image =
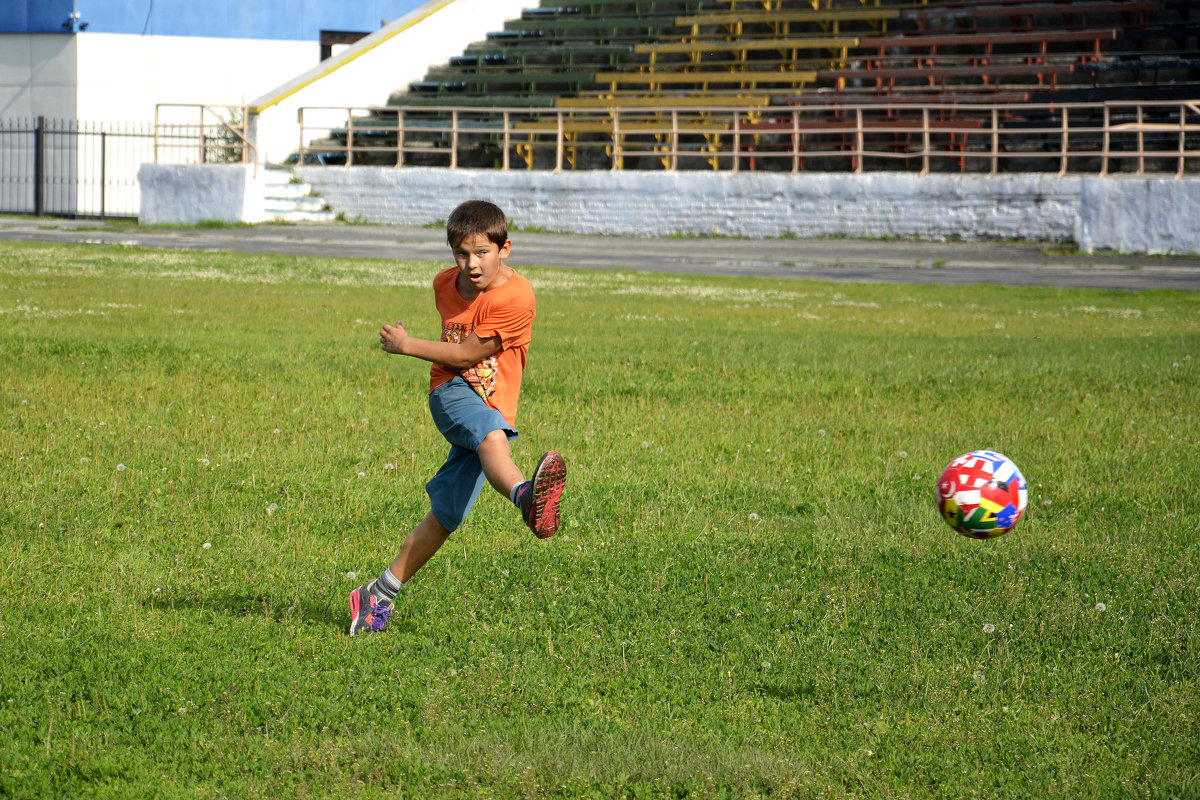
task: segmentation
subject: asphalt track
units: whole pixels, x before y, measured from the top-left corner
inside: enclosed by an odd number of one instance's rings
[[[544,265],[574,269],[621,270],[863,282],[1018,285],[1136,290],[1165,289],[1200,291],[1200,257],[1177,256],[1060,254],[1059,246],[1018,243],[964,242],[950,243],[838,239],[648,238],[515,232],[511,266]],[[217,228],[162,228],[110,225],[95,221],[3,216],[0,220],[0,241],[48,242],[248,253],[449,262],[449,252],[441,228],[380,225],[312,224]]]

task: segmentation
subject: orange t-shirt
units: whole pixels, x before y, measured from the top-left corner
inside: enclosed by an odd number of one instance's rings
[[[441,364],[434,363],[431,370],[430,391],[458,376],[463,377],[489,406],[499,411],[515,431],[519,393],[536,307],[533,289],[528,280],[514,271],[511,277],[497,288],[480,293],[473,301],[467,301],[457,292],[456,281],[460,271],[455,266],[438,273],[433,282],[435,302],[442,319],[442,342],[461,342],[472,332],[483,339],[500,336],[502,349],[477,364],[460,372]]]

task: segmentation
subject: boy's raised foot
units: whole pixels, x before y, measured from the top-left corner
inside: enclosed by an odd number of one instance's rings
[[[535,469],[533,477],[519,491],[517,499],[524,521],[538,538],[549,538],[555,534],[559,526],[559,508],[566,477],[566,462],[560,454],[554,451],[549,451],[541,457]]]
[[[357,588],[349,595],[349,602],[351,619],[349,634],[352,637],[359,633],[375,633],[384,630],[388,619],[394,610],[394,603],[378,604],[372,591],[374,587],[374,580]]]

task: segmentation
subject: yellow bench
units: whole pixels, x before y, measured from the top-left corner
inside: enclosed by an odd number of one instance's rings
[[[775,70],[715,71],[707,70],[689,72],[663,71],[641,72],[599,72],[594,75],[595,83],[609,83],[614,93],[619,85],[647,85],[651,91],[668,84],[677,85],[682,84],[696,87],[705,92],[710,86],[734,84],[740,87],[754,89],[758,83],[800,85],[812,83],[817,79],[817,71]]]
[[[665,109],[697,109],[723,107],[730,108],[743,108],[764,107],[770,104],[770,96],[760,94],[724,93],[710,92],[705,94],[691,95],[674,95],[637,93],[625,95],[613,93],[575,97],[560,97],[555,100],[555,107],[560,108],[600,109],[609,108],[625,109],[630,108]]]
[[[710,52],[742,52],[770,50],[791,53],[794,59],[799,52],[823,50],[834,51],[843,61],[849,49],[859,45],[858,37],[790,37],[786,38],[743,38],[732,40],[694,39],[690,41],[640,44],[634,46],[634,53],[648,55],[652,66],[660,54],[689,54],[695,63],[700,63],[702,54]]]
[[[563,138],[561,161],[573,169],[577,167],[581,151],[585,148],[603,148],[606,157],[614,160],[616,169],[624,169],[624,157],[630,154],[657,156],[664,169],[672,169],[681,148],[676,135],[691,135],[697,141],[685,148],[707,161],[714,171],[720,168],[718,153],[722,151],[721,138],[732,135],[729,123],[705,120],[676,121],[673,125],[668,116],[659,121],[627,122],[616,123],[610,120],[564,120],[561,130]],[[557,141],[538,140],[539,136],[558,135],[560,129],[556,121],[514,123],[513,132],[529,134],[527,141],[513,143],[513,147],[528,169],[533,169],[536,149],[558,148]],[[640,149],[629,151],[625,145],[625,136],[653,137],[653,141],[639,144]],[[584,133],[610,137],[608,141],[581,142],[578,137]],[[621,148],[614,153],[614,146]]]
[[[674,22],[679,26],[692,25],[694,33],[699,25],[723,25],[732,28],[737,36],[742,33],[744,25],[769,25],[779,30],[788,31],[792,23],[810,23],[827,26],[834,37],[840,35],[841,24],[845,22],[880,22],[882,30],[886,31],[886,23],[898,19],[901,13],[900,7],[881,8],[768,11],[764,10],[717,12],[677,17]]]

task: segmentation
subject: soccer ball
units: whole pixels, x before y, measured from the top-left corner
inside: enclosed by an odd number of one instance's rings
[[[1017,524],[1027,505],[1027,485],[1025,479],[1015,464],[1003,454],[988,450],[978,450],[956,457],[943,471],[937,485],[939,511],[947,523],[959,533],[969,537],[981,539],[996,537],[1006,533]]]

